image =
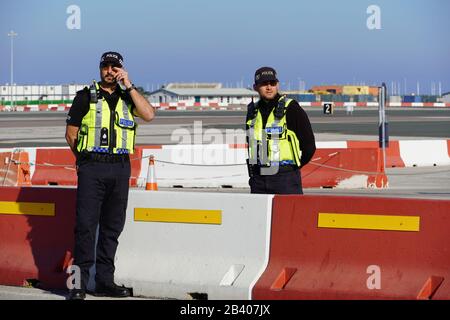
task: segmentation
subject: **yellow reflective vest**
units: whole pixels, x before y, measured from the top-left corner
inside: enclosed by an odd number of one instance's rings
[[[287,99],[283,95],[279,100],[277,107],[273,108],[267,120],[265,127],[263,127],[263,123],[262,116],[258,108],[258,103],[254,107],[255,109],[252,115],[250,110],[250,116],[247,122],[248,128],[248,142],[249,162],[252,164],[258,164],[262,166],[273,166],[294,164],[300,167],[301,152],[300,143],[295,133],[287,128],[286,119],[286,110],[292,99]]]
[[[103,97],[95,99],[95,93],[98,97],[99,86],[96,82],[90,87],[91,97],[91,101],[89,106],[89,110],[82,120],[78,135],[77,150],[80,152],[84,151],[102,153],[125,154],[130,154],[134,153],[135,135],[137,126],[132,113],[131,104],[127,104],[120,96],[115,110],[111,110],[107,102]]]

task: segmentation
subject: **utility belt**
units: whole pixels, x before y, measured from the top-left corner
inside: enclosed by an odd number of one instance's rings
[[[78,162],[87,161],[99,162],[104,163],[117,163],[121,162],[123,163],[131,161],[128,154],[111,154],[107,153],[85,152],[81,152],[78,158]]]
[[[290,172],[298,170],[298,166],[296,165],[295,165],[294,161],[282,161],[278,163],[278,169],[277,173],[288,172]],[[261,168],[269,168],[269,166],[265,166],[258,164],[251,164],[249,163],[249,159],[246,159],[249,177],[258,176],[262,175],[261,174]]]

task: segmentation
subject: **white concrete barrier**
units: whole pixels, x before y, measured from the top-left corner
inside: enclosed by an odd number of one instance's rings
[[[155,157],[155,167],[158,186],[165,187],[213,187],[217,188],[224,187],[248,187],[248,174],[246,164],[247,152],[245,148],[233,148],[226,144],[204,144],[202,145],[163,145],[161,149],[144,149],[140,176],[138,180],[138,186],[145,185],[148,169],[148,158],[152,153]]]
[[[450,165],[450,158],[447,145],[447,140],[400,140],[399,143],[400,151],[400,155],[406,167],[421,166]]]
[[[133,288],[135,296],[184,299],[195,298],[198,293],[209,299],[251,299],[252,288],[268,264],[271,219],[272,195],[260,195],[172,192],[131,190],[129,197],[127,216],[124,230],[119,240],[119,245],[116,257],[115,282]]]
[[[316,147],[317,149],[334,148],[347,148],[347,141],[321,141],[323,142],[317,141],[316,143]]]

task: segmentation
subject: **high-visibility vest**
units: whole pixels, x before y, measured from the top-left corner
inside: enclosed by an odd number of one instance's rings
[[[279,99],[278,104],[271,112],[264,127],[261,113],[258,108],[258,104],[249,104],[249,120],[246,122],[249,128],[248,135],[248,150],[250,163],[263,166],[296,165],[300,167],[301,152],[300,143],[295,133],[287,128],[286,119],[286,110],[292,99],[287,99],[283,96]]]
[[[84,151],[100,153],[125,154],[130,154],[134,153],[135,135],[137,126],[132,113],[131,104],[126,103],[120,96],[115,109],[111,110],[107,102],[103,97],[99,98],[99,86],[95,81],[90,88],[91,98],[88,112],[82,120],[81,126],[78,132],[78,137],[77,150],[80,152]]]

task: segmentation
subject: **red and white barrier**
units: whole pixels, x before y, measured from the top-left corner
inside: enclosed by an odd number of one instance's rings
[[[450,140],[401,140],[397,141],[390,141],[389,146],[386,150],[386,167],[405,167],[438,166],[443,166],[450,165]],[[317,148],[378,148],[378,141],[351,141],[323,142],[317,142],[316,144]]]
[[[314,195],[275,195],[151,192],[131,189],[127,209],[127,217],[116,256],[115,280],[118,284],[132,287],[135,295],[157,298],[191,299],[198,297],[213,299],[359,299],[406,299],[411,300],[450,299],[450,235],[448,231],[450,200]],[[76,190],[71,188],[0,187],[0,285],[27,286],[34,283],[45,289],[66,288],[68,276],[67,269],[73,262]]]
[[[246,164],[247,153],[246,144],[201,144],[197,145],[173,145],[137,146],[135,153],[131,157],[132,170],[130,186],[145,187],[148,168],[148,156],[154,155],[159,187],[200,187],[205,188],[248,187],[248,176]],[[386,187],[387,183],[382,163],[383,157],[377,141],[328,141],[330,142],[316,142],[317,150],[310,163],[301,169],[304,188],[330,187],[353,188]],[[29,164],[27,171],[33,185],[76,185],[75,161],[68,147],[60,148],[3,148],[0,152],[8,153],[20,151],[27,153]],[[402,140],[400,141],[391,141],[386,151],[386,167],[445,166],[450,165],[450,140]],[[6,166],[1,170],[8,170]]]
[[[184,111],[207,111],[211,110],[230,111],[245,111],[248,107],[245,105],[233,105],[226,103],[209,103],[207,104],[182,102],[176,103],[152,103],[152,106],[159,110]],[[24,112],[51,111],[69,111],[71,105],[65,105],[61,104],[57,105],[50,104],[52,105],[35,105],[15,106],[13,111]],[[428,107],[441,108],[450,107],[450,103],[396,103],[392,102],[387,104],[387,107],[403,107],[407,108],[416,107],[418,108],[423,107]],[[335,107],[378,107],[378,102],[335,102]],[[322,102],[299,102],[300,106],[305,107],[322,107]],[[6,106],[0,105],[0,112],[9,110]]]
[[[66,112],[70,110],[71,105],[61,104],[57,105],[55,104],[51,104],[49,105],[32,105],[14,106],[12,109],[7,106],[0,106],[0,112],[3,111],[10,111],[25,112],[29,112],[50,111],[66,111]]]

